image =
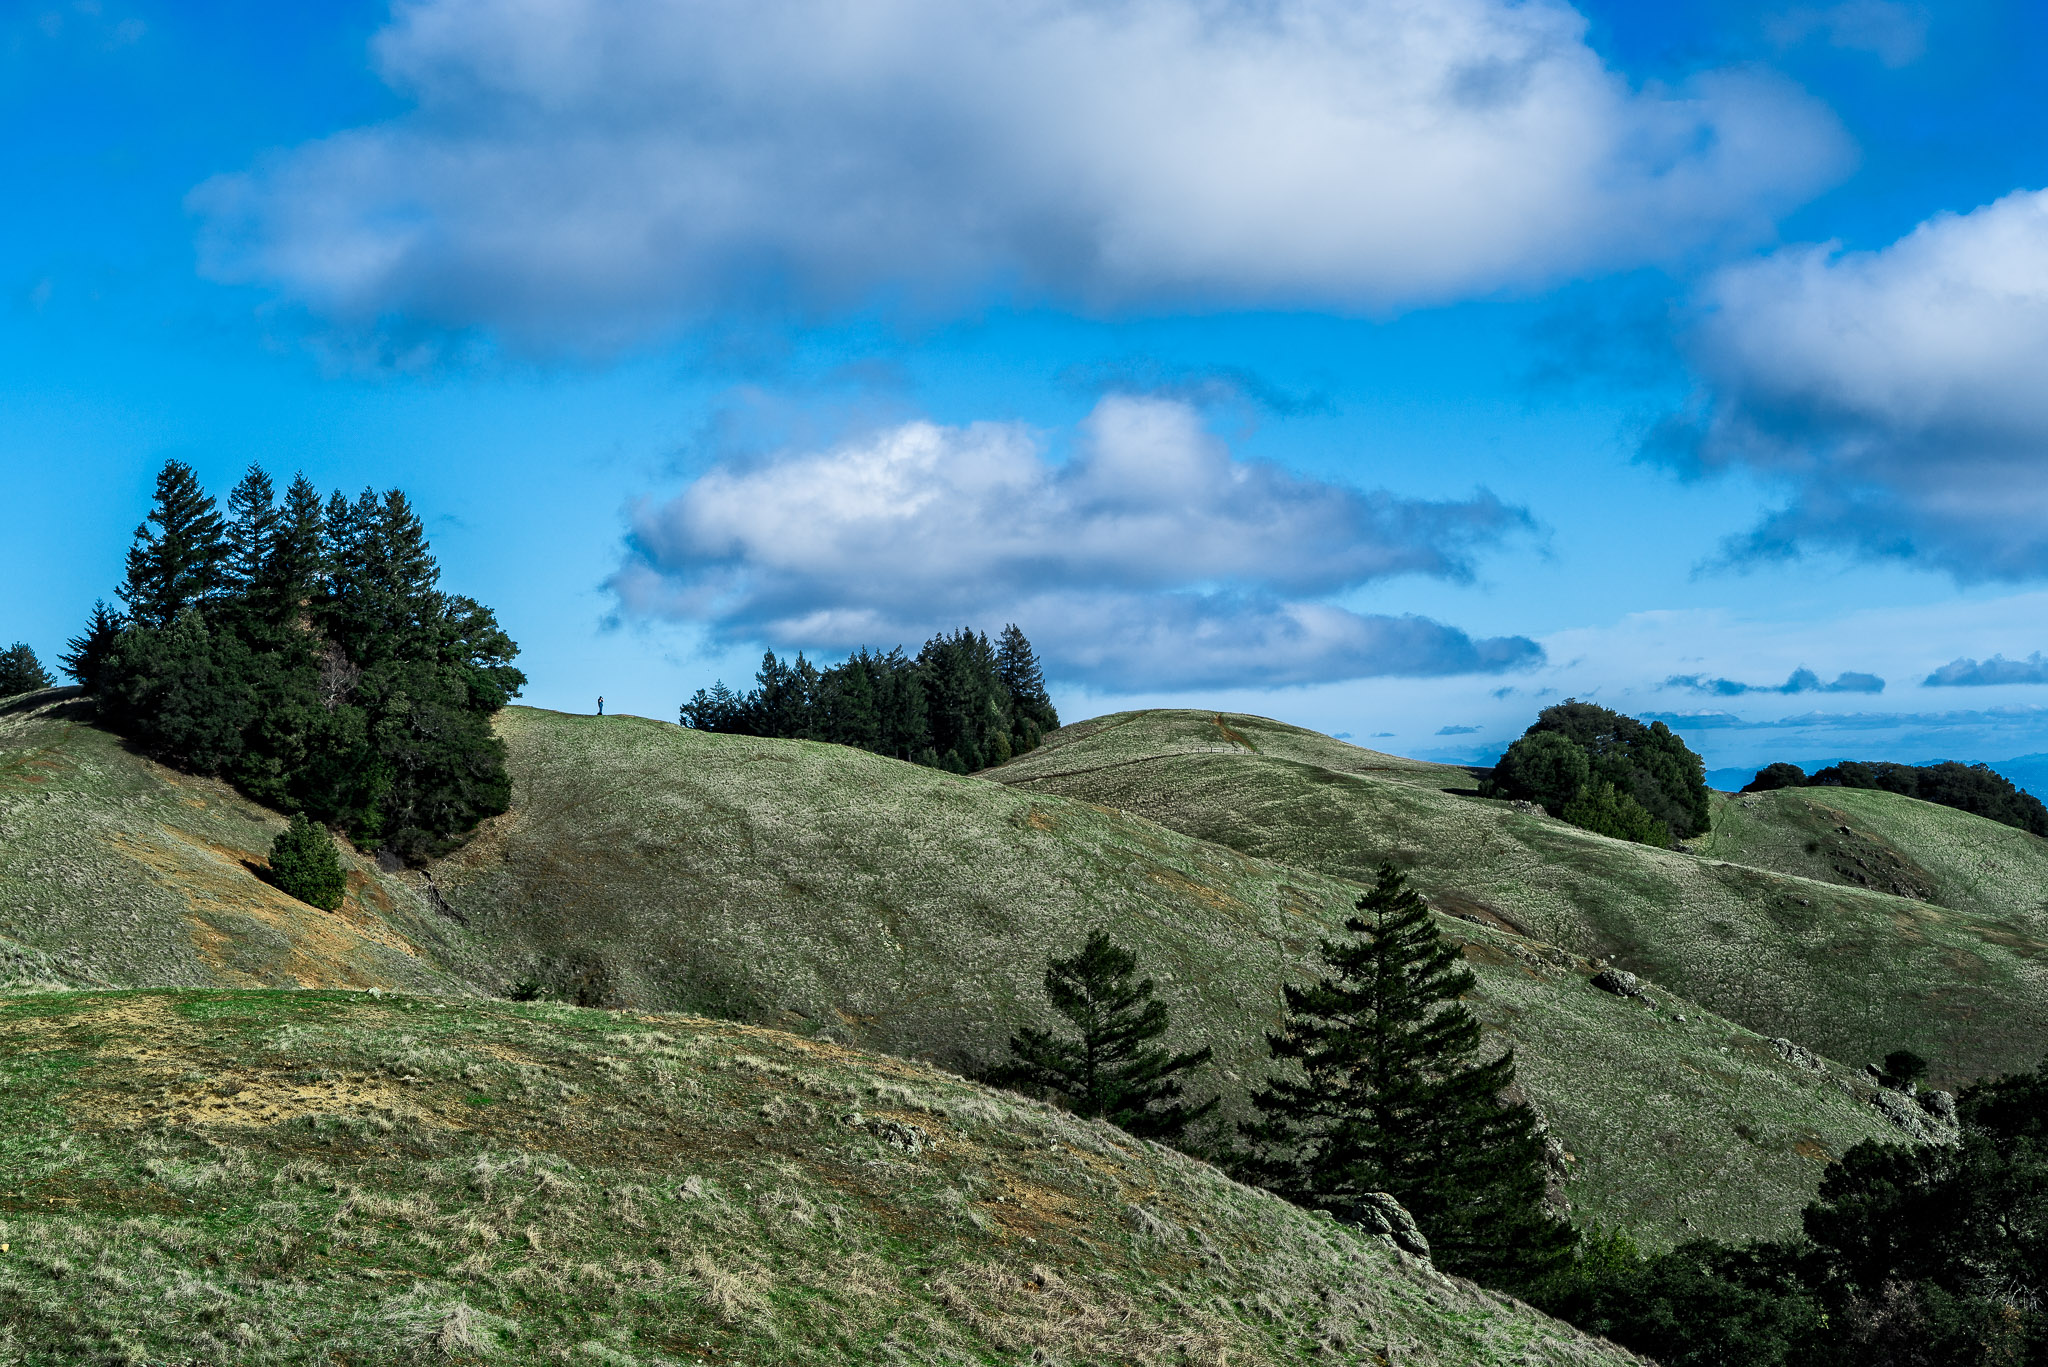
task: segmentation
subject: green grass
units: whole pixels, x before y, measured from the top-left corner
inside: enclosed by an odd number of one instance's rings
[[[1253,740],[1257,748],[1198,744],[1222,732],[1214,713],[1121,713],[1060,734],[1055,743],[990,775],[1022,792],[1062,794],[1114,807],[1243,853],[1341,878],[1360,879],[1384,859],[1404,867],[1439,907],[1504,923],[1582,955],[1612,960],[1753,1029],[1790,1038],[1834,1057],[1862,1064],[1903,1046],[1930,1058],[1938,1085],[2034,1066],[2048,1050],[2048,924],[2031,871],[2041,868],[2033,836],[1914,802],[1945,835],[1907,842],[1934,880],[1997,889],[1997,905],[1943,905],[1737,863],[1749,845],[1721,857],[1644,848],[1599,837],[1510,804],[1454,794],[1453,772],[1397,762],[1270,721],[1229,715],[1221,724]],[[2032,862],[2005,861],[2021,841]]]
[[[1235,1114],[1266,1070],[1262,1033],[1278,1019],[1280,982],[1309,972],[1318,938],[1333,931],[1361,890],[1355,884],[1260,859],[1079,800],[941,774],[835,746],[703,735],[660,723],[510,709],[500,719],[515,782],[514,808],[431,874],[384,875],[358,860],[358,906],[382,913],[420,954],[399,964],[450,991],[502,994],[524,978],[599,1003],[735,1017],[969,1070],[1000,1055],[1013,1027],[1044,1019],[1043,963],[1104,925],[1135,950],[1175,1010],[1181,1043],[1212,1042],[1220,1065],[1212,1079]],[[1827,1157],[1864,1138],[1891,1137],[1845,1069],[1821,1076],[1784,1064],[1759,1036],[1673,996],[1656,1013],[1590,988],[1591,962],[1506,932],[1446,917],[1481,979],[1471,1004],[1500,1044],[1517,1048],[1526,1090],[1567,1154],[1560,1193],[1581,1220],[1626,1224],[1652,1245],[1698,1233],[1735,1238],[1792,1231]],[[1,824],[55,793],[55,807],[150,830],[172,845],[264,850],[280,823],[221,789],[142,763],[92,728],[49,716],[14,721],[18,755],[33,745],[54,765],[25,803],[0,808]],[[127,949],[192,935],[191,874],[135,854],[133,841],[65,842],[63,818],[50,821],[17,867],[35,887],[63,887],[46,860],[88,885],[146,889],[142,899],[81,903],[66,924],[135,913],[151,934],[98,939],[85,968],[105,982],[241,983],[194,953],[170,977],[160,956]],[[1395,791],[1453,804],[1431,784],[1470,782],[1463,772],[1369,755],[1310,734],[1233,721],[1233,745],[1320,747],[1330,757],[1407,776]],[[385,961],[336,951],[325,960],[332,982],[405,983],[371,975]],[[236,895],[276,895],[231,857],[209,865]],[[258,981],[299,981],[262,968],[257,942],[240,949]],[[16,915],[5,933],[29,935],[34,918]],[[430,892],[466,924],[431,909]]]
[[[1350,1230],[1247,1189],[1178,1154],[918,1065],[734,1024],[691,1018],[342,992],[244,991],[40,994],[0,1001],[0,1361],[23,1364],[516,1362],[673,1363],[1591,1364],[1635,1359]]]

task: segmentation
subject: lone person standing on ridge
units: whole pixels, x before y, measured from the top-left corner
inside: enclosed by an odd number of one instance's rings
[[[601,718],[604,714],[604,700],[601,694],[597,700],[597,713]]]

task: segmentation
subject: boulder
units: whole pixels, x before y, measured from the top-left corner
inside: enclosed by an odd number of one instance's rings
[[[1429,1244],[1410,1214],[1393,1195],[1385,1192],[1366,1192],[1347,1208],[1337,1212],[1337,1218],[1366,1232],[1385,1238],[1400,1250],[1425,1259],[1430,1256]]]

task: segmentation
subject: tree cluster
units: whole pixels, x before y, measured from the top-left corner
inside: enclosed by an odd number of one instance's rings
[[[1493,770],[1485,790],[1489,795],[1537,801],[1554,816],[1601,834],[1658,846],[1708,830],[1710,811],[1703,760],[1661,721],[1649,724],[1596,705],[1571,699],[1544,710],[1524,734],[1507,749]]]
[[[1482,1060],[1480,1027],[1458,998],[1474,984],[1456,947],[1443,942],[1423,902],[1389,865],[1346,923],[1347,938],[1321,944],[1327,975],[1309,987],[1286,986],[1283,1025],[1267,1042],[1280,1068],[1251,1100],[1259,1118],[1240,1125],[1241,1143],[1217,1146],[1234,1173],[1301,1205],[1349,1220],[1364,1220],[1377,1193],[1391,1194],[1413,1216],[1439,1265],[1494,1285],[1519,1288],[1552,1271],[1568,1256],[1577,1236],[1546,1211],[1543,1149],[1532,1110],[1506,1098],[1515,1076],[1512,1053]],[[1172,1054],[1155,1043],[1169,1025],[1150,979],[1136,980],[1136,958],[1098,931],[1075,957],[1052,961],[1046,976],[1047,997],[1072,1030],[1023,1029],[1011,1037],[1011,1057],[989,1080],[1058,1100],[1079,1114],[1104,1117],[1135,1134],[1185,1145],[1189,1126],[1218,1106],[1217,1097],[1192,1107],[1182,1097],[1180,1075],[1211,1060],[1208,1047]]]
[[[2048,838],[2048,806],[1984,764],[1968,765],[1951,761],[1917,767],[1898,763],[1847,761],[1820,769],[1809,777],[1798,765],[1780,762],[1765,766],[1742,791],[1746,793],[1805,787],[1839,787],[1888,791],[1968,812]]]
[[[1043,735],[1059,726],[1038,661],[1025,635],[1012,623],[992,646],[986,635],[966,630],[933,636],[914,659],[895,649],[885,654],[863,648],[838,665],[820,670],[800,653],[790,664],[767,652],[752,691],[739,694],[720,681],[709,690],[699,689],[680,711],[683,725],[705,731],[832,742],[962,774],[994,766],[1037,746]]]
[[[415,861],[445,851],[482,818],[505,810],[511,793],[502,748],[489,719],[524,687],[514,644],[483,604],[439,590],[439,572],[420,522],[402,491],[322,498],[302,475],[279,498],[267,474],[254,466],[233,490],[226,517],[187,465],[172,461],[160,472],[149,517],[135,532],[117,612],[99,603],[85,632],[71,641],[63,666],[96,699],[101,720],[153,756],[189,771],[228,778],[254,799],[348,832],[358,844],[379,846]]]
[[[1541,1308],[1673,1367],[1708,1367],[1728,1363],[1814,1367],[1968,1367],[2048,1365],[2048,1062],[2036,1071],[1979,1084],[1959,1096],[1960,1139],[1943,1145],[1858,1144],[1824,1175],[1817,1200],[1805,1210],[1803,1240],[1738,1246],[1699,1240],[1647,1259],[1619,1235],[1588,1243],[1573,1266],[1542,1283],[1530,1296]]]
[[[12,647],[0,652],[0,699],[51,687],[54,682],[31,647],[26,642],[16,642]]]

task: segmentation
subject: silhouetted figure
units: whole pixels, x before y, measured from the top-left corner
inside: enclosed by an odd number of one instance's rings
[[[604,714],[604,699],[601,694],[597,700],[597,713],[601,718]]]

